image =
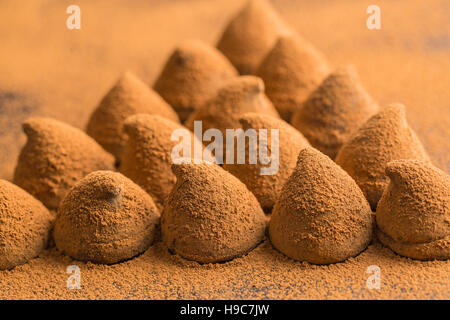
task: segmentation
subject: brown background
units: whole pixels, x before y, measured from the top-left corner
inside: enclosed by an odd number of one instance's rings
[[[167,56],[176,44],[187,38],[198,38],[214,45],[227,21],[245,1],[216,0],[166,1],[158,0],[133,1],[117,0],[75,1],[47,0],[0,0],[0,178],[11,178],[16,158],[24,139],[19,125],[29,115],[44,115],[54,117],[83,128],[93,108],[123,70],[131,69],[151,85]],[[324,52],[334,66],[351,63],[355,64],[368,91],[383,105],[393,102],[403,102],[407,107],[408,119],[438,166],[450,173],[450,1],[446,0],[297,0],[277,0],[272,3],[287,23]],[[177,266],[159,245],[135,260],[109,268],[87,265],[85,275],[92,278],[91,287],[69,297],[138,297],[142,298],[207,297],[310,297],[329,298],[350,296],[360,298],[400,297],[449,298],[449,262],[420,263],[398,257],[376,243],[360,256],[344,264],[318,268],[296,264],[275,253],[267,243],[247,257],[223,266],[217,266],[209,273],[201,267]],[[0,297],[62,297],[65,293],[65,267],[70,260],[51,250],[29,264],[0,274]],[[389,288],[380,293],[364,289],[365,267],[376,260],[388,273],[384,279]],[[80,5],[82,12],[82,29],[71,31],[65,27],[66,7],[74,3]],[[381,7],[382,27],[381,31],[370,31],[365,27],[366,7],[374,3]],[[26,274],[35,274],[42,283],[28,283]],[[292,286],[299,286],[300,281],[309,290],[292,291]],[[265,281],[260,273],[272,274]],[[194,288],[201,274],[203,283]],[[151,273],[143,276],[138,270],[146,270]],[[248,292],[252,284],[260,289]],[[329,275],[333,269],[339,276]],[[319,281],[323,287],[315,288]],[[215,281],[222,274],[220,282]]]

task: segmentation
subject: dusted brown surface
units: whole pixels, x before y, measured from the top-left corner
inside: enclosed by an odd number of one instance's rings
[[[91,116],[85,131],[108,151],[114,155],[120,161],[127,140],[127,136],[123,130],[124,121],[130,116],[139,113],[160,115],[173,121],[179,122],[178,114],[155,92],[133,74],[129,72],[125,72],[102,100]]]
[[[391,104],[369,119],[340,150],[335,160],[357,183],[370,203],[372,210],[376,210],[378,201],[389,183],[389,179],[386,175],[385,170],[387,164],[393,160],[406,159],[429,161],[429,158],[416,134],[409,126],[406,120],[405,107],[400,104]]]
[[[59,250],[76,259],[83,261],[91,261],[97,263],[110,264],[129,259],[145,251],[153,243],[160,215],[151,197],[142,189],[128,178],[119,173],[110,171],[96,171],[89,174],[78,182],[70,191],[61,203],[57,215],[53,234],[56,246]]]
[[[246,254],[256,247],[264,239],[266,223],[264,214],[256,198],[241,181],[218,165],[210,163],[172,164],[172,171],[177,177],[177,182],[166,200],[161,217],[161,229],[162,237],[169,250],[187,259],[204,263],[211,263],[227,261]]]
[[[404,256],[422,260],[443,259],[450,259],[450,176],[426,162],[415,160],[396,160],[389,163],[386,168],[386,173],[391,181],[384,192],[377,206],[376,220],[379,227],[379,238],[381,242],[390,247],[396,252]]]
[[[327,156],[312,147],[306,147],[300,151],[295,169],[283,187],[280,196],[274,206],[269,225],[269,233],[270,239],[275,248],[293,259],[318,264],[327,264],[341,262],[355,256],[364,250],[371,241],[373,229],[372,213],[369,205],[362,192],[353,179]]]
[[[197,38],[214,45],[228,20],[241,8],[245,1],[216,0],[178,1],[126,1],[122,0],[78,1],[82,9],[82,31],[70,31],[65,28],[65,3],[57,0],[29,1],[5,1],[0,4],[0,71],[0,177],[11,178],[18,152],[25,141],[19,125],[28,115],[48,115],[84,128],[89,116],[104,94],[126,68],[135,72],[148,83],[152,83],[172,49],[186,38]],[[246,256],[224,264],[201,266],[169,254],[160,241],[142,255],[132,260],[110,267],[75,262],[52,249],[45,251],[40,257],[10,271],[0,272],[0,298],[318,298],[449,298],[450,261],[421,262],[399,257],[390,250],[377,243],[358,256],[343,263],[320,267],[292,261],[279,253],[266,242]],[[285,21],[325,54],[332,65],[355,64],[364,86],[382,106],[398,101],[406,104],[408,121],[420,138],[436,165],[450,172],[450,94],[448,90],[450,81],[450,3],[446,0],[376,1],[382,11],[382,30],[370,31],[365,27],[366,9],[373,1],[336,0],[304,1],[276,0],[273,4]],[[71,264],[79,264],[82,274],[82,291],[66,290],[66,267]],[[366,268],[370,265],[378,265],[382,271],[381,290],[368,290]]]

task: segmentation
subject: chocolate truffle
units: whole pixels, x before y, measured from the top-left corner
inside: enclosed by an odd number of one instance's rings
[[[327,264],[343,261],[358,254],[368,246],[372,236],[373,222],[370,207],[362,192],[351,177],[328,157],[315,149],[308,147],[300,151],[296,167],[283,188],[280,196],[274,207],[269,226],[269,233],[271,241],[274,247],[292,259],[318,264]]]
[[[130,117],[125,122],[125,130],[130,138],[126,145],[119,171],[139,185],[152,196],[159,210],[161,210],[167,196],[172,189],[176,181],[176,176],[171,172],[172,156],[172,150],[180,141],[172,141],[172,134],[177,130],[185,130],[189,135],[191,150],[190,158],[195,156],[193,149],[195,136],[188,129],[179,124],[159,116],[143,114],[139,114]],[[197,139],[197,143],[202,147],[202,142]]]
[[[352,176],[360,187],[371,205],[373,211],[376,209],[377,204],[389,182],[388,178],[385,174],[385,168],[387,164],[393,160],[407,159],[429,161],[429,158],[421,143],[414,132],[407,123],[406,119],[404,106],[400,104],[393,104],[385,108],[368,120],[340,150],[335,161]]]
[[[112,153],[118,160],[120,160],[127,137],[123,130],[123,123],[126,118],[132,115],[139,113],[156,114],[177,122],[179,121],[177,114],[160,96],[133,74],[129,72],[125,72],[114,86],[109,90],[91,116],[87,126],[87,133],[91,136],[108,151]]]
[[[265,212],[270,212],[275,202],[279,197],[282,187],[289,177],[295,167],[298,155],[301,149],[309,146],[308,141],[304,138],[302,134],[283,120],[266,115],[254,113],[246,113],[239,119],[244,130],[254,129],[257,133],[258,139],[255,151],[259,151],[261,144],[267,145],[268,153],[273,154],[277,151],[278,159],[277,171],[273,174],[263,174],[261,169],[271,167],[276,168],[272,164],[264,165],[259,161],[254,164],[250,164],[249,158],[250,144],[250,139],[246,139],[245,148],[246,156],[246,160],[244,164],[238,164],[236,160],[233,164],[224,163],[223,168],[230,172],[241,180],[256,197],[261,205]],[[278,130],[278,147],[271,144],[275,142],[270,133],[273,129]],[[259,135],[261,129],[267,129],[267,135]]]
[[[246,5],[229,23],[225,29],[218,43],[217,47],[233,64],[241,74],[253,74],[259,64],[264,57],[273,46],[279,36],[289,32],[287,28],[277,15],[275,11],[267,0],[250,0]]]
[[[18,265],[26,263],[29,260],[39,255],[42,250],[46,247],[54,218],[44,206],[44,205],[22,189],[7,181],[0,179],[0,270],[10,269]]]
[[[54,237],[57,248],[75,259],[97,263],[110,264],[129,259],[145,251],[153,242],[155,235],[155,231],[159,218],[159,213],[151,197],[137,185],[120,173],[109,171],[96,171],[88,175],[77,183],[70,191],[61,203],[55,223]]]
[[[267,95],[277,109],[283,119],[289,122],[294,113],[308,97],[311,92],[321,83],[330,71],[325,57],[304,39],[294,34],[290,34],[282,37],[278,40],[273,48],[263,60],[261,64],[256,71],[256,75],[262,78],[265,84]]]
[[[361,85],[354,66],[347,66],[336,70],[325,79],[315,91],[314,90],[303,104],[294,114],[291,121],[292,125],[298,129],[308,140],[312,146],[334,159],[342,145],[373,115],[378,111],[378,106]]]
[[[219,129],[225,137],[226,129],[240,128],[241,126],[239,119],[243,114],[250,112],[254,112],[268,115],[279,118],[279,116],[273,105],[264,93],[264,83],[260,78],[252,76],[241,76],[228,81],[220,88],[214,97],[207,101],[203,107],[192,113],[186,122],[186,126],[193,131],[194,125],[194,121],[202,121],[202,126],[204,131],[213,128]]]
[[[29,119],[23,123],[23,128],[27,138],[27,144],[22,148],[14,174],[14,183],[21,187],[38,199],[49,209],[56,209],[62,199],[73,185],[87,174],[93,171],[114,168],[114,157],[108,153],[93,139],[80,130],[64,123],[48,118],[35,117]]]
[[[256,198],[241,181],[217,165],[206,163],[199,164],[175,164],[171,167],[177,178],[177,183],[167,199],[161,220],[162,237],[170,250],[189,260],[194,260],[201,263],[210,263],[226,261],[246,254],[260,243],[264,238],[266,222],[264,214]]]
[[[450,259],[450,176],[427,162],[415,160],[397,160],[389,163],[386,168],[386,173],[390,181],[377,206],[376,219],[378,226],[377,234],[380,241],[398,254],[415,259],[425,260],[442,259]]]
[[[204,104],[206,100],[213,96],[224,81],[237,76],[237,72],[230,62],[216,49],[200,41],[188,41],[177,47],[169,58],[154,85],[154,89],[175,109],[182,121],[186,120],[190,113]]]

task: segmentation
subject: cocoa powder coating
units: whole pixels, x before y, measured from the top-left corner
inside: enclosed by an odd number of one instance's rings
[[[214,95],[218,88],[222,85],[224,81],[237,76],[237,71],[227,59],[216,49],[200,41],[186,41],[174,50],[172,54],[168,59],[154,85],[154,89],[170,104],[171,104],[183,123],[191,113],[203,105],[207,99]]]
[[[177,178],[177,183],[167,199],[161,219],[162,238],[169,249],[187,259],[203,263],[211,263],[225,261],[244,255],[254,248],[264,239],[266,223],[264,214],[256,198],[241,181],[217,165],[205,162],[201,164],[173,164],[172,169]]]
[[[264,83],[260,78],[253,76],[240,76],[226,82],[218,91],[215,96],[210,99],[199,109],[193,113],[186,121],[186,126],[193,131],[194,125],[194,121],[202,121],[202,126],[204,131],[213,128],[219,129],[225,137],[226,129],[240,128],[241,126],[239,119],[241,115],[250,112],[254,112],[268,115],[279,118],[278,113],[264,92]]]
[[[263,58],[271,49],[280,35],[290,32],[286,26],[277,15],[275,11],[267,0],[250,0],[245,6],[229,23],[223,32],[219,41],[217,47],[233,64],[241,74],[253,74]]]
[[[110,171],[97,171],[88,175],[77,183],[66,196],[60,206],[55,224],[54,235],[56,246],[60,251],[78,260],[104,264],[116,263],[133,257],[147,250],[154,240],[156,227],[159,221],[159,213],[151,197],[137,185],[121,174]]]
[[[279,112],[281,117],[286,121],[290,121],[292,115],[308,97],[311,92],[321,83],[330,71],[328,64],[324,56],[308,42],[296,34],[294,33],[280,37],[272,49],[263,60],[257,70],[256,75],[262,78],[265,84],[267,95]]]
[[[171,136],[177,130],[187,129],[181,125],[159,116],[144,114],[138,114],[127,119],[125,123],[125,130],[129,137],[119,169],[120,172],[135,182],[151,195],[160,211],[166,198],[172,189],[176,181],[176,176],[171,172],[172,156],[172,150],[180,141],[172,141]],[[184,143],[190,142],[191,146],[191,157],[194,157],[193,149],[195,137],[191,132],[188,137],[192,140]],[[202,145],[200,141],[197,142]]]
[[[53,225],[54,217],[43,204],[22,189],[7,181],[0,179],[0,270],[10,269],[18,265],[24,264],[29,260],[37,256],[46,248],[51,229]]]
[[[389,163],[386,168],[386,174],[391,181],[379,201],[376,213],[376,218],[378,226],[378,239],[384,244],[400,255],[421,260],[450,259],[450,176],[427,162],[415,160],[397,160]]]
[[[87,174],[97,170],[109,170],[114,168],[114,157],[108,153],[93,139],[80,130],[53,119],[36,117],[29,119],[23,123],[23,129],[27,137],[26,145],[22,149],[14,173],[14,183],[21,187],[39,200],[49,209],[57,209],[60,202],[73,185]]]
[[[374,114],[378,111],[378,106],[362,86],[358,76],[356,70],[353,66],[340,67],[326,78],[315,91],[314,90],[303,104],[294,114],[291,120],[292,125],[298,129],[308,140],[312,146],[334,159],[341,147],[356,131],[363,124]]]
[[[351,177],[328,157],[315,149],[308,147],[300,151],[296,167],[283,188],[280,197],[274,207],[270,221],[269,228],[270,239],[274,247],[292,259],[318,264],[327,264],[343,261],[358,254],[366,248],[371,241],[373,225],[370,207],[362,192]]]
[[[173,121],[179,122],[176,112],[155,92],[131,72],[125,72],[117,82],[103,98],[98,106],[91,115],[87,127],[87,133],[91,136],[108,151],[112,153],[118,160],[120,160],[127,137],[123,129],[123,123],[127,117],[139,113],[156,114],[167,118]]]
[[[236,160],[233,164],[224,163],[223,168],[239,178],[256,197],[261,205],[265,212],[270,212],[274,204],[279,197],[282,187],[289,177],[296,165],[298,155],[301,150],[310,145],[300,132],[281,119],[262,114],[254,113],[247,113],[239,117],[243,130],[253,129],[257,131],[258,140],[256,150],[259,154],[260,143],[267,144],[268,154],[272,154],[272,152],[278,152],[278,170],[275,174],[265,175],[261,175],[261,168],[271,166],[269,165],[263,165],[260,160],[255,164],[250,164],[249,160],[250,144],[250,140],[246,138],[245,148],[246,156],[244,164],[238,164]],[[278,146],[272,145],[272,139],[271,130],[278,130]],[[267,129],[267,140],[258,133],[260,129]]]
[[[400,104],[393,104],[384,108],[378,113],[369,119],[340,150],[336,158],[336,163],[340,165],[357,183],[364,193],[374,211],[383,192],[389,183],[389,179],[385,174],[386,165],[393,160],[407,159],[416,160],[429,161],[429,157],[415,133],[406,122],[405,107]]]

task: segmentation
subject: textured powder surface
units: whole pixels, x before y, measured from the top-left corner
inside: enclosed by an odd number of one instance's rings
[[[338,69],[328,76],[320,85],[307,99],[294,114],[291,121],[294,127],[304,134],[312,146],[334,159],[341,147],[360,126],[369,118],[378,111],[378,107],[360,83],[356,70],[353,66],[346,66]]]
[[[336,162],[353,177],[364,193],[374,211],[383,192],[389,183],[389,179],[385,174],[386,165],[392,160],[407,159],[429,161],[429,158],[420,141],[413,130],[409,126],[406,120],[405,107],[399,104],[394,104],[384,108],[377,114],[370,118],[340,150],[336,158]]]
[[[284,184],[287,180],[295,167],[298,155],[301,149],[309,145],[308,141],[304,138],[302,134],[283,120],[266,115],[254,113],[246,113],[239,119],[244,130],[252,129],[257,130],[258,141],[266,141],[269,155],[273,152],[278,152],[278,157],[279,165],[278,170],[275,174],[261,175],[261,168],[270,167],[270,164],[266,165],[261,164],[260,157],[258,156],[259,161],[255,164],[250,164],[249,159],[250,142],[247,137],[245,147],[245,164],[238,164],[235,156],[234,164],[224,163],[223,168],[239,178],[257,198],[265,212],[270,212],[275,202],[278,198],[281,190]],[[271,143],[272,139],[271,130],[273,129],[278,130],[278,149]],[[267,139],[262,138],[259,133],[260,129],[267,129]],[[258,142],[256,148],[259,155],[259,150],[260,142]]]
[[[330,158],[311,147],[307,147],[300,152],[296,167],[283,188],[280,197],[275,204],[270,221],[269,230],[270,238],[275,248],[294,259],[317,264],[325,264],[343,261],[358,254],[367,247],[371,240],[373,228],[373,221],[370,207],[362,192],[349,175],[333,162]]]
[[[194,121],[202,121],[202,127],[203,131],[214,128],[220,130],[225,138],[227,129],[240,128],[241,126],[239,119],[241,115],[250,112],[255,112],[272,116],[279,118],[277,111],[264,93],[264,83],[260,78],[253,76],[240,76],[228,81],[220,88],[215,96],[207,101],[203,107],[192,113],[186,122],[186,126],[193,131],[194,127]]]
[[[265,84],[267,95],[277,109],[283,119],[289,122],[294,113],[308,97],[311,92],[321,83],[330,71],[328,64],[324,56],[308,42],[299,36],[292,34],[281,37],[272,49],[263,60],[257,70],[256,75],[262,78]]]
[[[426,260],[437,259],[450,259],[450,176],[426,162],[414,160],[399,160],[388,163],[386,173],[391,181],[384,193],[378,205],[376,215],[379,228],[378,234],[381,241],[399,254],[413,258]]]
[[[53,119],[36,117],[29,119],[23,123],[23,128],[28,140],[26,144],[21,151],[14,174],[14,183],[21,187],[41,201],[48,209],[55,209],[68,191],[77,181],[92,171],[114,168],[114,157],[108,153],[90,137],[80,130],[71,126]]]
[[[40,202],[22,189],[14,185],[7,181],[0,179],[0,270],[9,269],[21,264],[26,263],[28,260],[37,256],[46,248],[51,229],[53,225],[54,217]]]
[[[255,197],[245,186],[242,182],[216,164],[204,163],[200,164],[185,164],[173,165],[172,169],[177,177],[177,183],[166,201],[161,220],[162,237],[170,250],[188,259],[204,263],[227,261],[247,253],[256,246],[264,239],[266,223],[264,214]]]
[[[118,160],[120,160],[126,140],[126,135],[123,131],[123,123],[126,118],[137,113],[141,113],[156,114],[167,118],[173,121],[179,121],[178,117],[174,110],[155,92],[133,74],[130,72],[125,72],[118,81],[109,91],[101,101],[99,105],[92,114],[87,126],[87,133],[91,136],[108,151],[112,153]]]
[[[172,189],[176,181],[176,176],[171,172],[172,156],[172,149],[180,142],[170,140],[175,130],[187,130],[189,141],[181,141],[184,143],[190,143],[191,147],[191,153],[190,157],[194,157],[194,135],[181,125],[161,117],[143,114],[139,114],[128,118],[125,123],[125,130],[129,137],[119,169],[119,171],[139,185],[152,196],[159,210],[161,210],[165,200]],[[201,142],[197,140],[197,143],[202,146]],[[180,156],[187,157],[185,154]]]
[[[242,74],[253,74],[266,53],[269,52],[279,36],[288,32],[287,28],[278,16],[267,0],[249,0],[245,6],[229,23],[225,29],[219,41],[217,46],[238,70]]]
[[[141,0],[127,1],[117,0],[77,1],[82,10],[82,30],[67,30],[64,22],[67,3],[57,0],[0,1],[0,30],[4,30],[0,55],[0,177],[10,179],[20,150],[26,138],[20,133],[20,124],[31,115],[52,117],[83,129],[94,107],[123,70],[130,69],[147,83],[152,83],[172,49],[185,39],[197,38],[214,45],[229,20],[246,4],[247,0],[199,0],[179,1]],[[318,266],[295,262],[277,251],[266,241],[246,256],[221,264],[200,265],[170,254],[162,242],[158,242],[143,254],[129,261],[109,266],[75,261],[53,249],[46,250],[39,257],[9,271],[0,271],[0,298],[63,299],[158,299],[197,298],[307,299],[450,299],[450,261],[420,261],[402,257],[378,243],[372,244],[358,256],[337,264]],[[449,46],[450,22],[450,4],[448,0],[376,1],[382,10],[382,30],[368,30],[365,25],[367,1],[342,0],[336,1],[307,1],[273,0],[272,5],[289,25],[322,51],[333,65],[355,64],[366,88],[382,106],[398,100],[406,105],[408,123],[417,133],[435,164],[450,173],[450,114],[448,110],[450,74]],[[68,290],[66,268],[74,263],[81,268],[81,290]],[[366,282],[370,274],[365,271],[372,265],[380,266],[381,273],[381,289],[367,289]],[[41,22],[45,11],[45,23]]]
[[[108,264],[119,262],[133,257],[147,250],[155,237],[155,228],[159,221],[159,213],[151,197],[130,180],[121,174],[110,171],[97,171],[88,175],[76,184],[63,200],[59,208],[55,224],[54,237],[57,248],[72,257],[79,260]]]
[[[181,121],[185,121],[191,112],[199,108],[214,94],[224,81],[238,75],[237,71],[223,55],[213,47],[199,41],[188,41],[177,47],[167,61],[161,73],[155,83],[154,88],[168,103],[172,105],[180,117]]]

